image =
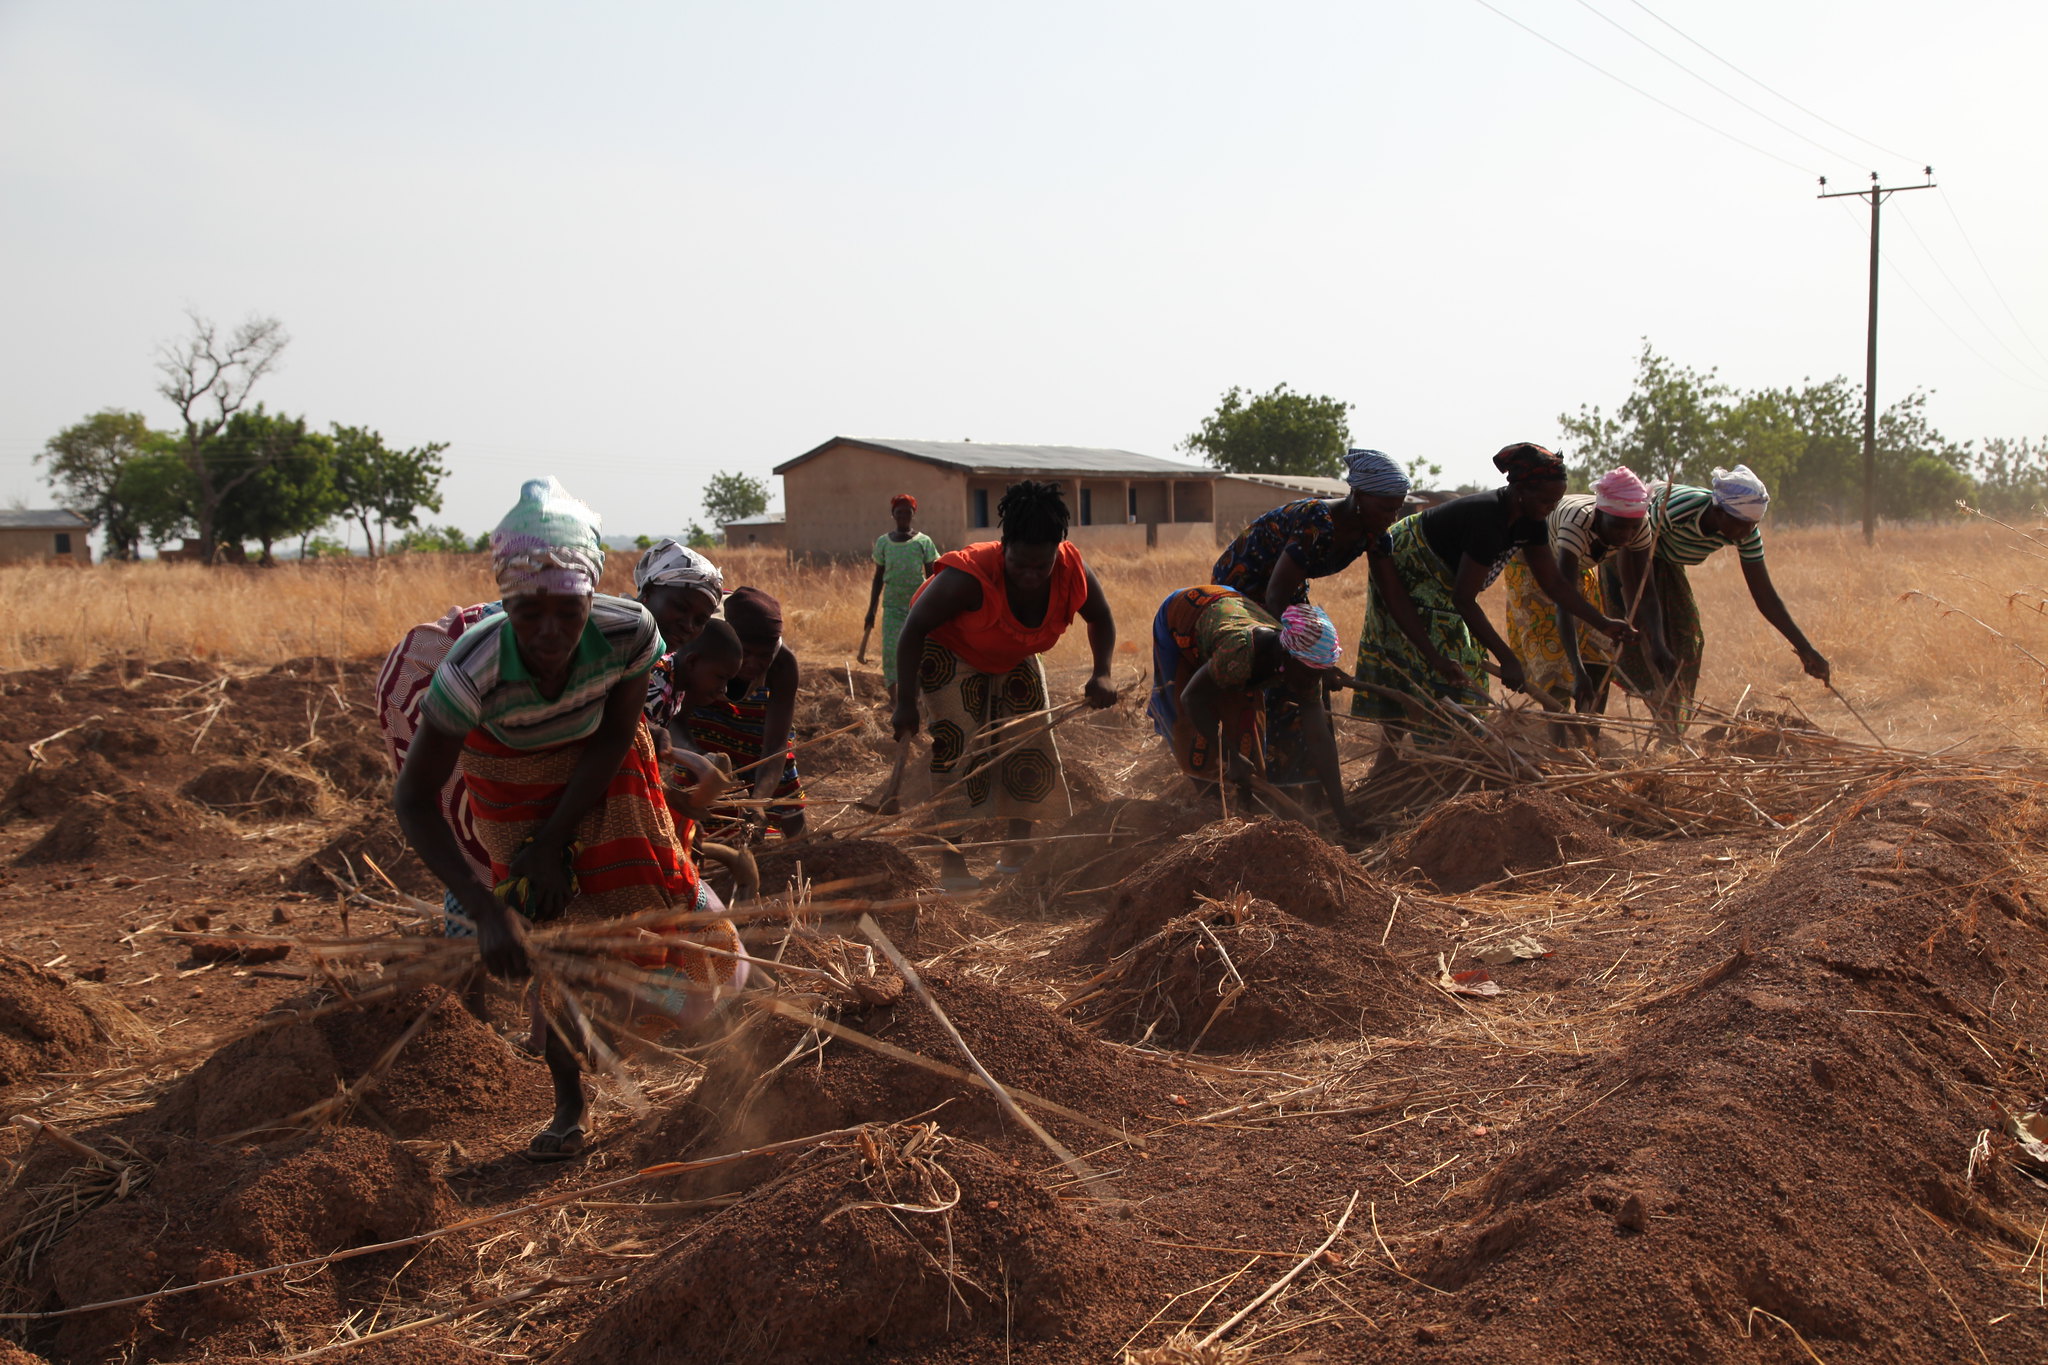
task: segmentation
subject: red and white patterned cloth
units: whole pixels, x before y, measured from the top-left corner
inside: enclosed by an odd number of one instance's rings
[[[377,716],[396,772],[401,769],[418,728],[420,706],[437,668],[464,632],[484,619],[502,612],[499,602],[452,608],[438,622],[420,625],[407,632],[380,669],[376,684]],[[440,793],[440,810],[477,879],[489,886],[493,882],[491,858],[478,834],[463,774],[459,764]]]

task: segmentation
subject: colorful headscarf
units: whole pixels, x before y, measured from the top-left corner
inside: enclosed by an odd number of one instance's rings
[[[1410,487],[1410,478],[1391,457],[1377,450],[1353,448],[1345,456],[1345,481],[1354,489],[1368,496],[1405,497]]]
[[[1286,652],[1310,667],[1321,669],[1335,666],[1340,657],[1341,647],[1336,628],[1327,614],[1319,607],[1309,604],[1295,604],[1286,608],[1280,616],[1279,641]]]
[[[779,642],[782,638],[783,622],[782,610],[777,599],[757,587],[743,587],[736,590],[726,599],[724,617],[727,623],[747,646],[765,647]]]
[[[1602,476],[1594,485],[1596,511],[1609,513],[1626,519],[1638,519],[1647,516],[1649,494],[1646,485],[1627,466],[1620,466]]]
[[[914,514],[917,510],[917,501],[913,495],[906,493],[900,493],[891,498],[891,513],[906,507]]]
[[[502,598],[543,593],[593,595],[603,572],[604,551],[600,537],[601,520],[597,513],[567,492],[553,476],[523,483],[519,500],[490,534],[493,572]]]
[[[1766,513],[1770,495],[1759,477],[1745,465],[1739,464],[1732,469],[1714,468],[1710,490],[1716,504],[1737,517],[1753,523],[1761,521]]]
[[[666,538],[649,548],[635,564],[634,579],[636,591],[643,593],[650,587],[674,587],[700,591],[709,595],[715,607],[723,598],[722,572],[702,554],[672,538]]]
[[[1492,457],[1493,465],[1505,474],[1508,483],[1513,484],[1565,479],[1566,473],[1563,459],[1553,451],[1532,443],[1523,442],[1506,446]]]

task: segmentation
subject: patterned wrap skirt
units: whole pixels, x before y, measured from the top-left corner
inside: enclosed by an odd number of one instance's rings
[[[1545,689],[1561,702],[1570,705],[1576,683],[1562,646],[1560,620],[1565,611],[1544,592],[1519,554],[1506,567],[1503,577],[1507,603],[1507,638],[1510,648],[1523,665],[1529,684]],[[1578,622],[1579,654],[1589,673],[1602,683],[1594,708],[1603,711],[1606,702],[1612,650],[1606,637]],[[1608,615],[1622,614],[1608,604],[1615,599],[1605,596],[1600,567],[1583,563],[1581,590],[1586,599]]]
[[[1156,612],[1153,625],[1153,663],[1155,686],[1147,708],[1157,734],[1166,741],[1181,771],[1198,783],[1217,783],[1225,766],[1222,755],[1234,752],[1259,770],[1264,768],[1267,722],[1266,698],[1255,692],[1226,693],[1220,697],[1216,752],[1180,703],[1183,691],[1204,662],[1197,643],[1197,626],[1204,612],[1230,593],[1213,585],[1186,588],[1168,596]]]
[[[926,726],[932,741],[930,772],[936,788],[960,779],[959,791],[971,816],[1034,820],[1066,818],[1072,811],[1056,741],[1050,727],[1047,686],[1040,657],[1032,655],[1006,673],[994,676],[971,668],[946,646],[927,638],[916,679]],[[1035,720],[1013,720],[1037,713]]]
[[[1392,564],[1405,586],[1432,644],[1464,669],[1476,689],[1470,693],[1443,679],[1404,633],[1385,604],[1376,584],[1371,590],[1354,672],[1362,681],[1405,694],[1449,699],[1464,705],[1487,702],[1484,648],[1472,634],[1455,605],[1452,576],[1422,535],[1419,514],[1397,521],[1390,534],[1393,545]],[[1357,691],[1350,702],[1352,715],[1393,724],[1405,723],[1417,739],[1447,739],[1440,726],[1406,720],[1406,712],[1391,699]]]
[[[564,917],[569,922],[604,922],[671,908],[681,914],[722,909],[687,859],[665,797],[651,734],[643,718],[636,727],[633,742],[600,802],[583,817],[576,830],[573,870],[576,889]],[[590,740],[535,750],[510,749],[479,727],[466,736],[461,761],[477,831],[490,859],[492,885],[506,878],[512,858],[553,809]],[[668,980],[651,984],[653,995],[735,991],[746,982],[745,963],[695,951],[693,941],[729,952],[741,952],[738,931],[729,919],[707,925],[664,928],[657,923],[622,926],[618,957]]]
[[[1665,641],[1677,660],[1676,677],[1666,694],[1677,703],[1677,718],[1682,724],[1692,717],[1703,659],[1704,638],[1701,614],[1685,568],[1653,554],[1651,562],[1651,591],[1656,592]],[[1623,648],[1616,668],[1626,686],[1640,696],[1653,699],[1666,692],[1650,662],[1644,635]],[[1610,601],[1621,601],[1619,575],[1611,560],[1602,573]]]

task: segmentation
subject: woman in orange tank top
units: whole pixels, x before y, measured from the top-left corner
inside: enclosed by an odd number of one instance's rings
[[[1118,697],[1109,677],[1116,634],[1112,614],[1099,584],[1068,537],[1069,513],[1060,484],[1027,480],[1009,487],[997,507],[1002,539],[947,553],[914,600],[898,641],[898,697],[893,719],[896,738],[907,742],[923,725],[932,735],[931,773],[936,787],[958,781],[968,816],[1008,817],[1013,845],[996,867],[1000,875],[1021,869],[1032,820],[1071,814],[1058,751],[1047,717],[1048,695],[1040,654],[1055,645],[1077,616],[1085,623],[1094,663],[1082,697],[1093,708],[1109,707]],[[948,851],[941,874],[949,889],[976,885],[959,853]],[[1003,725],[1007,719],[1034,715],[1040,719]]]

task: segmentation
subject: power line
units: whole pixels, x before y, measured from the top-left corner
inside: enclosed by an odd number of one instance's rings
[[[2036,380],[2048,381],[2048,376],[2044,376],[2034,365],[2011,347],[1985,320],[1949,274],[1909,218],[1905,217],[1901,206],[1895,210],[1942,277],[1979,325],[2018,364]]]
[[[1639,87],[1556,41],[1485,0],[1474,0],[1481,6],[1559,51],[1644,98],[1726,139],[1794,170],[1811,173],[1811,168],[1802,166],[1721,128]]]
[[[1740,107],[1828,155],[1853,164],[1857,158],[1818,142],[1791,126],[1757,108],[1674,58],[1586,0],[1577,0],[1578,4],[1635,42]]]
[[[1692,37],[1652,10],[1640,0],[1630,0],[1635,6],[1683,39],[1753,84],[1795,109],[1875,150],[1897,159],[1910,162],[1921,159],[1907,156],[1875,143],[1807,108],[1779,92]]]
[[[1927,312],[1948,331],[1974,356],[1984,365],[2007,380],[2021,387],[2048,392],[2043,386],[2013,375],[1982,352],[1973,344],[1919,291],[1910,278],[1889,255],[1880,248],[1879,255],[1885,265],[1889,266],[1895,279],[1909,290]],[[1841,205],[1851,231],[1860,239],[1868,240],[1866,230],[1855,223],[1853,212]]]
[[[1981,257],[1948,196],[1943,192],[1940,197],[1986,280],[1991,286],[2001,305],[2030,346],[2047,361],[2048,356],[2034,340],[2009,303]]]

